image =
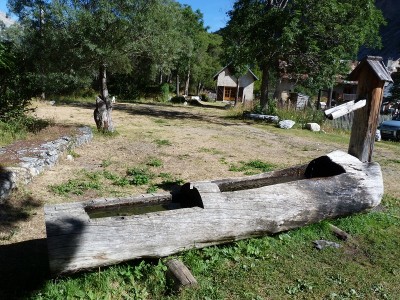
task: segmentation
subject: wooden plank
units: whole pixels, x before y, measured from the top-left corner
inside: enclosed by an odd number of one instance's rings
[[[285,231],[325,219],[348,215],[366,210],[379,204],[383,193],[383,182],[379,165],[374,163],[363,164],[357,158],[337,150],[310,164],[306,169],[309,179],[299,175],[297,180],[277,182],[277,174],[293,174],[293,167],[288,171],[266,173],[252,178],[261,180],[253,187],[246,178],[189,183],[184,185],[179,194],[173,196],[170,201],[179,201],[181,209],[169,210],[138,215],[91,218],[86,212],[87,207],[103,204],[102,200],[73,203],[68,213],[68,204],[61,205],[62,209],[58,209],[58,205],[46,206],[45,213],[50,269],[55,274],[71,272],[113,264],[128,260],[149,257],[163,257],[189,249],[224,243],[242,239]],[[332,170],[337,164],[344,171],[336,176],[313,178],[324,174],[323,170]],[[152,200],[156,202],[169,197],[160,195]],[[274,184],[268,185],[268,178],[274,178]],[[264,179],[266,186],[259,186]],[[116,203],[122,203],[120,198]],[[138,199],[134,197],[133,203]]]

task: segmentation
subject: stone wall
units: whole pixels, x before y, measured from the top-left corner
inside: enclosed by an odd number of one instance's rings
[[[32,181],[33,177],[37,176],[45,170],[55,165],[64,152],[75,147],[79,146],[92,140],[93,136],[92,130],[88,127],[80,127],[78,135],[72,137],[70,136],[64,136],[56,140],[45,143],[36,148],[30,149],[20,149],[17,153],[21,156],[20,163],[15,166],[0,169],[0,204],[9,197],[13,189],[17,188],[20,184],[25,185]],[[24,153],[28,153],[30,155],[24,156]]]

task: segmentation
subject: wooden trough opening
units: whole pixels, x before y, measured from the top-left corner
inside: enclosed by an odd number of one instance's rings
[[[127,216],[142,215],[150,213],[160,212],[185,208],[196,207],[204,208],[200,198],[195,201],[188,201],[184,203],[181,203],[183,199],[177,194],[167,194],[148,198],[131,200],[131,199],[110,202],[97,204],[91,204],[84,207],[85,212],[87,213],[90,219],[96,219],[110,217],[119,217],[122,219]]]

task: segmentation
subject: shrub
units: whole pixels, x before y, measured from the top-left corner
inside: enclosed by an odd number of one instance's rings
[[[210,101],[210,99],[207,94],[201,94],[200,96],[201,100],[206,102]]]
[[[167,102],[169,99],[169,84],[165,83],[161,85],[161,101],[163,102]]]
[[[171,97],[171,102],[173,103],[177,103],[181,104],[185,102],[186,102],[186,101],[185,97],[181,96],[176,96],[172,98]]]

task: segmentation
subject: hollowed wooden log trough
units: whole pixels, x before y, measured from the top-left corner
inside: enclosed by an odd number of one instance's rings
[[[288,230],[326,219],[349,215],[367,210],[379,204],[383,194],[383,182],[380,167],[377,163],[362,163],[356,158],[339,150],[309,162],[310,164],[248,177],[189,183],[184,184],[180,191],[174,194],[152,195],[144,195],[120,199],[101,199],[75,203],[45,206],[45,214],[50,268],[53,275],[113,264],[128,260],[147,257],[164,257],[187,249],[204,247]]]

